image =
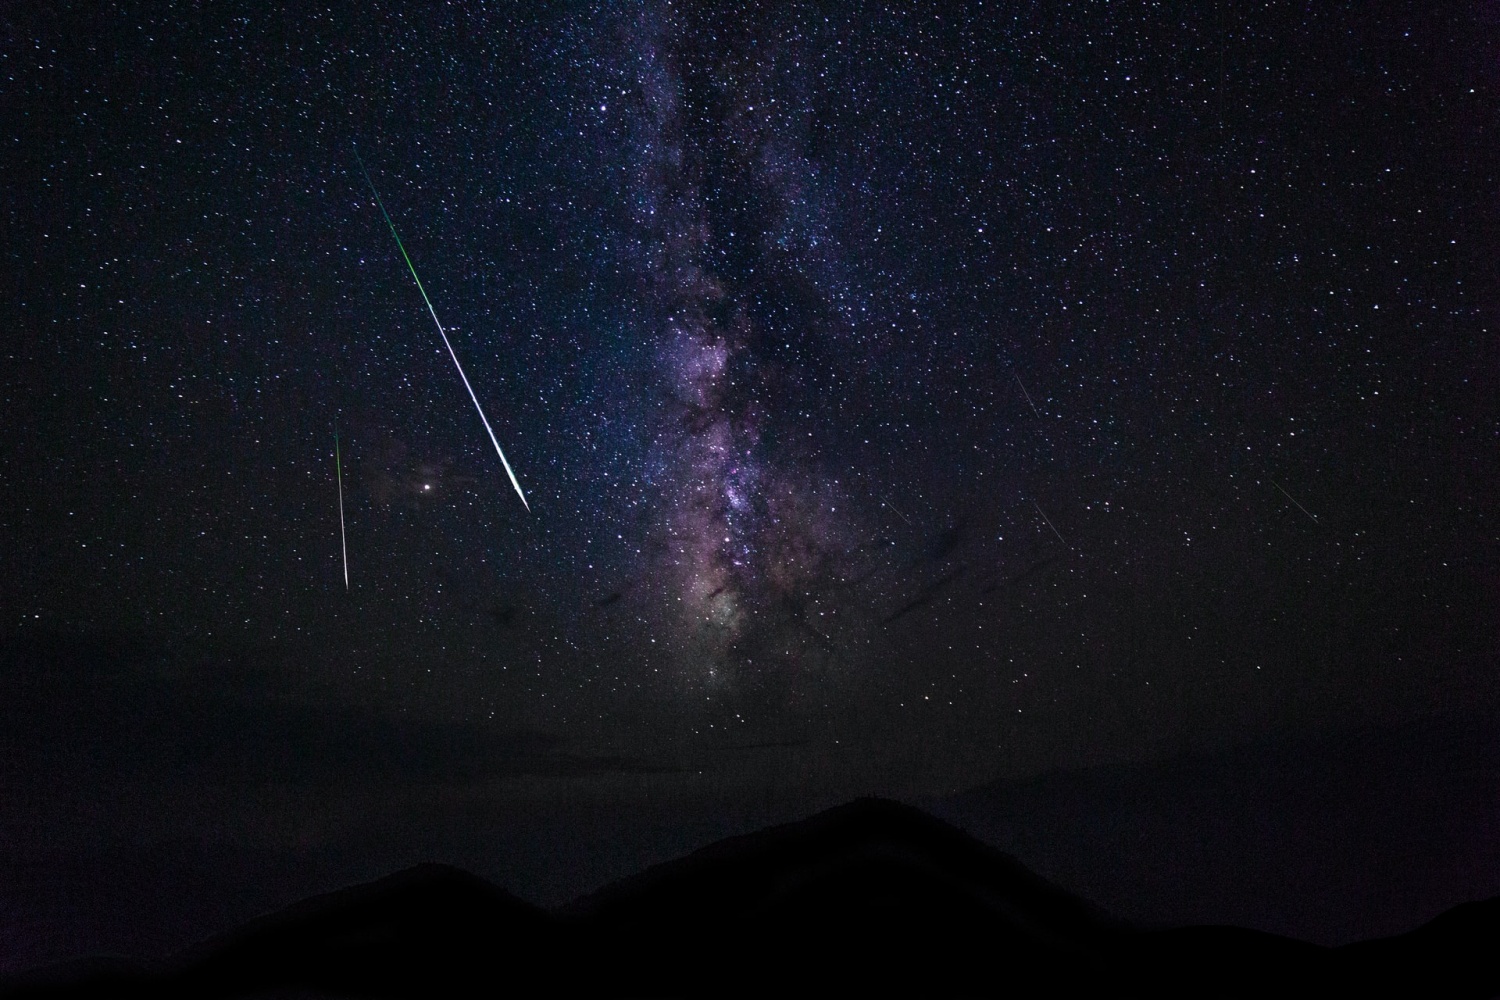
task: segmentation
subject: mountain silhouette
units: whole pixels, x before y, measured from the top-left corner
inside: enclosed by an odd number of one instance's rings
[[[1064,770],[982,785],[917,804],[988,843],[1001,845],[1040,875],[1141,926],[1238,925],[1331,946],[1398,935],[1460,903],[1500,894],[1500,824],[1497,820],[1494,776],[1500,769],[1500,732],[1488,718],[1440,717],[1302,738],[1272,735],[1218,750],[1164,747],[1150,759]]]
[[[1091,905],[1041,880],[1013,859],[916,809],[880,800],[861,800],[797,823],[727,840],[613,885],[564,909],[559,917],[578,926],[586,949],[618,971],[618,984],[641,995],[686,995],[713,982],[745,994],[894,990],[910,995],[953,993],[999,976],[1011,981],[1088,981],[1107,969],[1114,940],[1126,930]]]
[[[38,971],[5,984],[5,996],[154,997],[680,996],[849,995],[1038,997],[1078,996],[1203,997],[1319,996],[1484,998],[1500,994],[1500,899],[1460,906],[1409,934],[1332,949],[1232,926],[1139,930],[1038,877],[1012,858],[915,808],[867,798],[802,821],[723,841],[611,885],[552,913],[531,905],[466,872],[444,865],[422,865],[368,884],[309,899],[196,946],[153,968],[102,958]]]

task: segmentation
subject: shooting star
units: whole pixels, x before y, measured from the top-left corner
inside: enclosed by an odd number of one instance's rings
[[[1037,501],[1033,498],[1033,503],[1041,517],[1047,525],[1059,539],[1066,548],[1068,544],[1061,534],[1042,509]]]
[[[446,347],[490,437],[509,479],[527,511],[529,512],[529,504],[488,420],[451,344],[409,256],[368,172],[356,149],[355,157],[412,276]]]
[[[1274,487],[1279,491],[1294,505],[1315,523],[1319,523],[1317,517],[1313,515],[1294,498],[1282,487],[1273,480],[1269,480]]]
[[[342,485],[341,458],[337,431],[335,431],[336,474],[338,486],[338,497],[344,576],[347,591],[349,587],[349,580],[344,509],[342,497]]]
[[[1035,416],[1041,420],[1040,414],[1017,372],[1012,367],[1012,374],[1023,394],[1028,403],[1033,410]]]
[[[887,499],[882,498],[884,505],[888,507],[904,522],[910,526],[912,522],[908,518]]]

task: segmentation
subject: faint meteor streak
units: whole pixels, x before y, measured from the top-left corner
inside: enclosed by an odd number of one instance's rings
[[[1317,517],[1313,515],[1294,498],[1282,487],[1273,480],[1269,480],[1274,487],[1279,491],[1294,505],[1315,523],[1319,523]]]
[[[349,587],[349,580],[344,509],[342,497],[342,485],[341,458],[337,431],[334,432],[335,442],[336,472],[338,487],[338,496],[344,576],[347,591]]]
[[[909,525],[911,525],[911,521],[895,507],[895,505],[887,498],[882,501],[889,508],[904,522]]]
[[[1033,499],[1033,503],[1041,517],[1047,525],[1065,546],[1068,544],[1055,526],[1048,517],[1040,506],[1039,502]]]
[[[451,344],[409,256],[361,158],[356,149],[355,157],[399,249],[447,349],[496,450],[509,479],[527,511],[529,512],[529,504],[488,420]]]
[[[1017,372],[1012,368],[1012,375],[1026,400],[1033,410],[1035,416],[1041,420],[1040,414]]]

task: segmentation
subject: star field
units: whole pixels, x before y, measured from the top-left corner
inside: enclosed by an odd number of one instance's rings
[[[212,690],[252,663],[256,696],[548,734],[569,746],[754,781],[827,774],[858,788],[975,782],[992,775],[1435,710],[1493,696],[1496,424],[1496,23],[1488,5],[970,4],[956,10],[646,3],[151,12],[124,5],[5,15],[0,205],[9,226],[3,397],[11,431],[0,451],[7,630],[153,636],[168,673]],[[354,161],[357,145],[532,506],[516,500]],[[342,443],[351,591],[342,582],[332,449]]]

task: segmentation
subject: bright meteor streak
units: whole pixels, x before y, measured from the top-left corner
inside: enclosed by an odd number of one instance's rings
[[[361,158],[355,150],[355,157],[413,278],[445,345],[487,431],[508,476],[524,507],[529,513],[529,504],[488,420],[451,344],[409,256]]]
[[[339,509],[344,576],[347,591],[349,587],[349,581],[344,510],[342,496],[342,484],[341,459],[337,432],[335,431],[335,442],[336,470],[338,486]]]

